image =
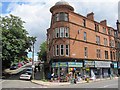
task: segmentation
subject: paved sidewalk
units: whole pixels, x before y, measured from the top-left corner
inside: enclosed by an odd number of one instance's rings
[[[68,85],[72,83],[68,82],[46,82],[39,80],[31,80],[32,83],[39,84],[45,86],[54,86],[58,85],[56,86],[63,85],[61,86],[65,85]],[[110,78],[104,78],[102,79],[90,80],[89,83],[91,82],[95,82],[103,80],[110,80]],[[77,82],[77,84],[84,83],[88,83],[86,81],[82,80],[79,82]],[[113,77],[113,79],[117,79],[119,77]]]

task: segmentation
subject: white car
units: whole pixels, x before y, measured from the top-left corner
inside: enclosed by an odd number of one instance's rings
[[[31,80],[32,78],[32,73],[28,72],[26,72],[20,75],[20,79]]]

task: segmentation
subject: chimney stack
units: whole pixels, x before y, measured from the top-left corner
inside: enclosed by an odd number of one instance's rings
[[[94,20],[94,13],[92,12],[87,14],[87,18],[91,20]]]
[[[116,22],[117,26],[117,29],[120,34],[120,23],[117,19],[117,24]]]
[[[107,20],[102,20],[104,21],[100,21],[100,24],[107,26]]]

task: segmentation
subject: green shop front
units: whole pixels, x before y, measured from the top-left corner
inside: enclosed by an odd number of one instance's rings
[[[75,72],[79,72],[77,73],[82,72],[83,62],[53,62],[52,65],[52,73],[56,74],[54,75],[59,77],[66,76],[70,73]]]

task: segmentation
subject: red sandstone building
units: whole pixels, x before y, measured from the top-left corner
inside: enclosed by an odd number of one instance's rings
[[[116,30],[114,30],[114,28],[107,26],[107,21],[105,20],[98,22],[94,20],[94,13],[92,12],[88,14],[86,15],[88,16],[83,16],[74,12],[74,8],[64,1],[59,1],[61,2],[57,2],[54,6],[50,8],[50,12],[52,13],[51,19],[51,23],[50,27],[47,31],[47,44],[48,48],[47,53],[47,60],[51,65],[52,69],[52,73],[53,72],[59,76],[61,75],[61,73],[65,75],[70,72],[75,70],[75,71],[79,72],[83,75],[87,73],[87,69],[89,71],[89,75],[92,76],[92,74],[93,71],[96,76],[97,77],[108,77],[110,73],[111,64],[112,62],[114,66],[112,71],[113,71],[114,74],[117,74],[117,61],[119,57],[120,56],[117,57],[115,45],[115,34]]]

